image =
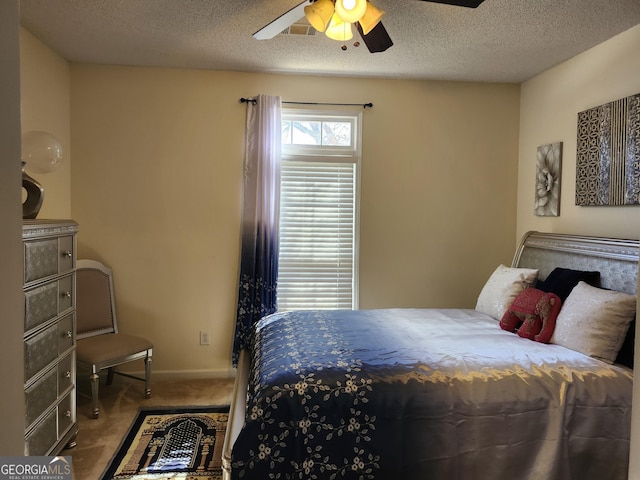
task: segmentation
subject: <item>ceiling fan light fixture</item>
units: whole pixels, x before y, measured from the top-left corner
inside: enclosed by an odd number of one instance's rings
[[[351,23],[345,22],[341,20],[337,13],[334,13],[328,26],[325,32],[326,36],[334,40],[340,41],[344,42],[353,38],[353,34],[351,26]]]
[[[319,0],[314,3],[305,7],[304,9],[305,17],[309,22],[317,31],[321,32],[325,31],[334,13],[334,5],[332,0]]]
[[[336,0],[335,5],[335,12],[344,23],[357,23],[363,16],[367,8],[367,0]]]
[[[379,9],[369,2],[368,1],[366,10],[363,16],[359,21],[363,31],[363,35],[367,35],[380,21],[385,12]]]

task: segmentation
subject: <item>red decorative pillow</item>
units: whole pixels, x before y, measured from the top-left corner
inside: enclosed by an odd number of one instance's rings
[[[500,324],[502,329],[513,332],[517,330],[517,334],[523,338],[527,338],[544,343],[548,343],[554,331],[556,319],[560,310],[561,304],[561,300],[556,294],[544,292],[535,288],[526,288],[517,296],[512,304],[502,317]]]

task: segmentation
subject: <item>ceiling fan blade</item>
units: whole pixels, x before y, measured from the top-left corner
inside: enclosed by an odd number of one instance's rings
[[[253,37],[259,40],[271,39],[280,33],[295,22],[303,17],[304,17],[304,7],[314,2],[312,0],[305,0],[280,16],[254,33]]]
[[[457,6],[472,8],[477,8],[485,0],[422,0],[425,1],[429,1],[435,3],[439,3]]]
[[[382,52],[393,46],[393,42],[391,39],[382,23],[380,22],[365,36],[359,21],[356,25],[359,33],[365,44],[371,53]]]

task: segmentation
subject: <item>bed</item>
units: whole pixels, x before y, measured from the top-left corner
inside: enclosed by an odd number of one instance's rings
[[[595,237],[529,232],[522,238],[510,266],[499,266],[482,289],[475,309],[398,309],[284,312],[265,317],[257,324],[252,348],[241,353],[223,453],[223,470],[225,479],[494,479],[627,479],[631,417],[632,367],[638,263],[638,241]],[[545,289],[560,273],[581,276],[563,295],[551,343],[542,343],[501,328],[502,303],[508,307],[525,287]],[[504,289],[521,288],[505,300]],[[520,280],[504,283],[509,274]]]

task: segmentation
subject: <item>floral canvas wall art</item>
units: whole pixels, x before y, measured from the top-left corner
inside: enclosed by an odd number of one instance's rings
[[[539,146],[537,150],[535,195],[534,212],[537,216],[559,216],[560,212],[560,186],[561,172],[562,150],[562,142]]]

